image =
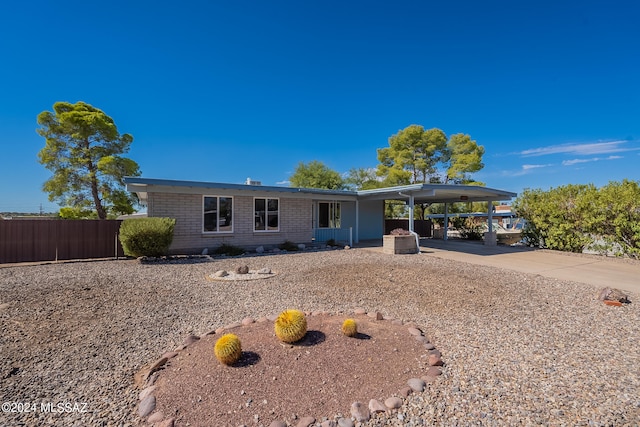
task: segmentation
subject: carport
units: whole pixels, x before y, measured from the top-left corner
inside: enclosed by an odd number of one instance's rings
[[[492,201],[508,201],[517,196],[517,194],[509,191],[470,185],[440,184],[413,184],[401,186],[358,191],[358,200],[356,204],[356,212],[360,201],[383,200],[406,200],[409,210],[409,230],[418,240],[418,236],[414,229],[414,210],[416,204],[423,204],[444,203],[444,238],[446,241],[448,226],[448,204],[462,202],[488,202],[488,231],[485,235],[485,245],[496,245],[496,235],[494,231],[492,222],[493,216]],[[360,215],[355,215],[357,220]],[[356,230],[360,226],[356,224]]]

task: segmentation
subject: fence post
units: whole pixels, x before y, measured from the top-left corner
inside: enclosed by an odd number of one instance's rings
[[[115,259],[118,260],[118,232],[116,232],[115,235]]]

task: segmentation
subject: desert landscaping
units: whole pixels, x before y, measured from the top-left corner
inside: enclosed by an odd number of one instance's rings
[[[191,335],[201,337],[157,370],[157,408],[176,425],[268,426],[276,420],[295,427],[311,416],[314,426],[350,418],[350,403],[356,400],[401,397],[401,407],[371,414],[371,420],[352,424],[364,426],[474,425],[637,425],[640,420],[640,371],[639,295],[629,294],[630,303],[619,307],[603,305],[594,286],[431,257],[427,254],[392,256],[367,248],[211,259],[185,262],[140,264],[136,259],[60,263],[0,268],[0,312],[2,361],[0,365],[0,392],[3,402],[0,425],[109,426],[151,425],[138,415],[141,385],[135,382],[136,373],[166,353],[182,347]],[[269,318],[290,307],[309,313],[309,329],[324,337],[306,346],[264,346],[274,336]],[[410,378],[425,374],[417,368],[429,365],[420,359],[429,352],[407,332],[410,327],[417,327],[442,355],[441,375],[427,383],[423,392],[400,393]],[[237,367],[222,367],[213,354],[213,344],[224,328],[243,321],[247,324],[236,328],[249,358]],[[221,270],[232,271],[239,265],[248,265],[251,270],[269,269],[278,273],[262,280],[210,280],[211,275]],[[356,316],[369,339],[337,342],[331,334],[346,316]],[[274,356],[304,362],[297,372],[283,377],[273,374]],[[385,333],[399,338],[388,351],[379,328],[394,321],[394,330]],[[168,384],[191,399],[191,405],[167,394]],[[322,389],[342,391],[324,400],[311,393]],[[383,384],[361,396],[362,377],[368,385]],[[400,374],[382,366],[391,360],[399,363]],[[385,320],[354,312],[358,308],[369,313],[380,313]],[[368,353],[359,353],[354,345],[367,346]],[[280,391],[287,390],[286,405],[281,403]],[[395,349],[404,355],[387,358]],[[365,360],[354,360],[357,354],[366,354]],[[203,412],[204,404],[217,409]],[[235,374],[244,382],[232,383]],[[209,394],[199,395],[193,390],[205,390]],[[282,380],[282,388],[272,385]]]

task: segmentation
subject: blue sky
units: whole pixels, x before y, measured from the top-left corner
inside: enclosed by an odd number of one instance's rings
[[[464,1],[448,2],[308,1],[241,1],[130,2],[44,1],[8,2],[0,15],[0,211],[57,211],[40,187],[51,173],[36,161],[45,140],[36,134],[36,116],[58,101],[87,102],[111,115],[120,130],[135,137],[129,156],[140,164],[143,177],[241,183],[248,177],[268,185],[284,185],[299,161],[319,160],[341,173],[355,167],[376,167],[376,149],[388,146],[388,137],[411,124],[440,128],[448,135],[464,132],[485,147],[484,169],[473,177],[492,187],[518,192],[525,188],[546,188],[573,183],[605,184],[611,180],[640,179],[640,3],[632,1]]]

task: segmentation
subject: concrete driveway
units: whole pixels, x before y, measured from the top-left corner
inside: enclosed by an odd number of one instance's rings
[[[590,284],[600,288],[609,287],[616,288],[635,293],[640,295],[640,261],[610,258],[592,255],[566,254],[561,252],[518,247],[511,247],[499,246],[493,247],[485,246],[480,242],[452,240],[421,239],[421,252],[430,256],[482,265],[502,268],[521,272],[537,274],[547,277]]]

